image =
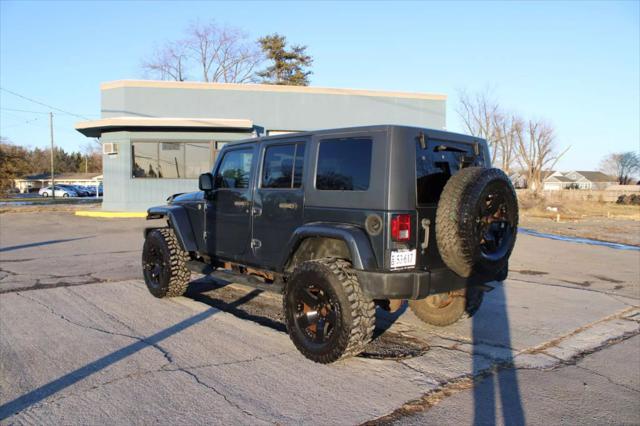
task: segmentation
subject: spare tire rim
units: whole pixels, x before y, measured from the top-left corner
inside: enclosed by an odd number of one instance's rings
[[[483,196],[479,205],[479,211],[477,233],[479,240],[480,254],[486,259],[493,261],[499,260],[505,256],[511,245],[512,240],[514,236],[514,229],[515,225],[504,193],[504,189],[497,185],[493,185],[488,187]]]
[[[339,304],[323,290],[313,285],[307,285],[305,286],[298,286],[294,294],[296,306],[295,319],[295,324],[304,337],[311,343],[319,345],[325,344],[332,337],[337,325],[338,318],[340,310]]]

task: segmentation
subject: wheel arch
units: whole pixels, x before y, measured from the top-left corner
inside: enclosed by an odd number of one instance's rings
[[[304,261],[326,257],[335,257],[344,258],[350,261],[355,270],[378,270],[377,262],[368,237],[362,229],[354,226],[334,223],[317,222],[303,225],[295,230],[287,245],[284,258],[281,263],[281,271],[290,271],[298,264]]]
[[[152,207],[147,210],[147,220],[167,218],[168,226],[172,228],[181,247],[184,251],[191,252],[197,251],[197,246],[193,228],[186,209],[182,206],[159,206],[157,207]],[[153,226],[144,228],[144,233],[145,239],[149,232],[162,227],[158,226]]]

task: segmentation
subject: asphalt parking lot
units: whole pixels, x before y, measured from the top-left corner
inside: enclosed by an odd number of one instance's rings
[[[144,219],[96,219],[53,213],[8,213],[0,215],[0,419],[7,424],[38,423],[55,424],[206,423],[259,424],[263,423],[356,424],[368,422],[410,424],[441,423],[483,424],[500,423],[640,423],[640,252],[615,249],[520,235],[510,266],[509,279],[496,285],[475,317],[447,328],[426,327],[407,308],[394,315],[378,312],[376,339],[362,356],[331,365],[315,365],[297,352],[283,329],[278,296],[196,277],[186,297],[169,300],[154,299],[141,281],[140,256]]]

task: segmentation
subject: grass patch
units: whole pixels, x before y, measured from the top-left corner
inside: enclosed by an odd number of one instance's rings
[[[608,202],[596,200],[574,200],[563,198],[563,194],[559,190],[559,194],[552,194],[536,195],[526,192],[519,192],[518,195],[520,214],[525,217],[555,219],[559,213],[561,220],[576,220],[598,218],[636,220],[640,221],[640,206],[624,205],[617,204],[613,202]]]

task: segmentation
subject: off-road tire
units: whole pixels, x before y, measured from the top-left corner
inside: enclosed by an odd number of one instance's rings
[[[484,291],[475,287],[471,287],[466,289],[450,292],[451,303],[441,308],[436,308],[429,303],[429,297],[417,300],[409,300],[409,306],[412,311],[419,319],[428,324],[436,326],[446,326],[451,325],[462,319],[472,317],[478,310],[483,300]]]
[[[518,206],[516,194],[510,180],[502,170],[494,168],[469,167],[461,170],[450,178],[445,186],[438,203],[436,218],[436,239],[439,252],[445,264],[460,276],[465,278],[469,277],[474,273],[492,273],[503,270],[510,256],[514,246],[517,232],[518,214]],[[509,219],[513,226],[512,236],[508,242],[500,258],[490,260],[482,256],[477,231],[477,222],[479,218],[478,207],[485,192],[489,186],[498,189],[504,197],[508,210]]]
[[[351,263],[345,260],[336,258],[323,258],[304,262],[297,266],[286,283],[283,294],[283,308],[287,329],[290,337],[297,349],[306,357],[312,361],[325,364],[358,355],[371,340],[375,326],[375,306],[373,300],[369,299],[363,292],[357,278],[351,267]],[[296,302],[294,292],[297,285],[304,285],[310,281],[324,290],[332,291],[340,305],[340,313],[339,326],[334,329],[334,338],[323,347],[315,347],[302,333],[296,324]]]
[[[170,228],[160,228],[151,231],[147,234],[143,248],[142,259],[143,273],[146,285],[153,296],[160,298],[176,297],[183,295],[187,289],[190,278],[190,271],[186,268],[186,263],[189,258],[188,253],[181,248],[173,230]],[[161,266],[159,276],[156,281],[152,278],[151,272],[146,265],[154,259],[151,259],[153,250],[157,250],[161,258]]]

